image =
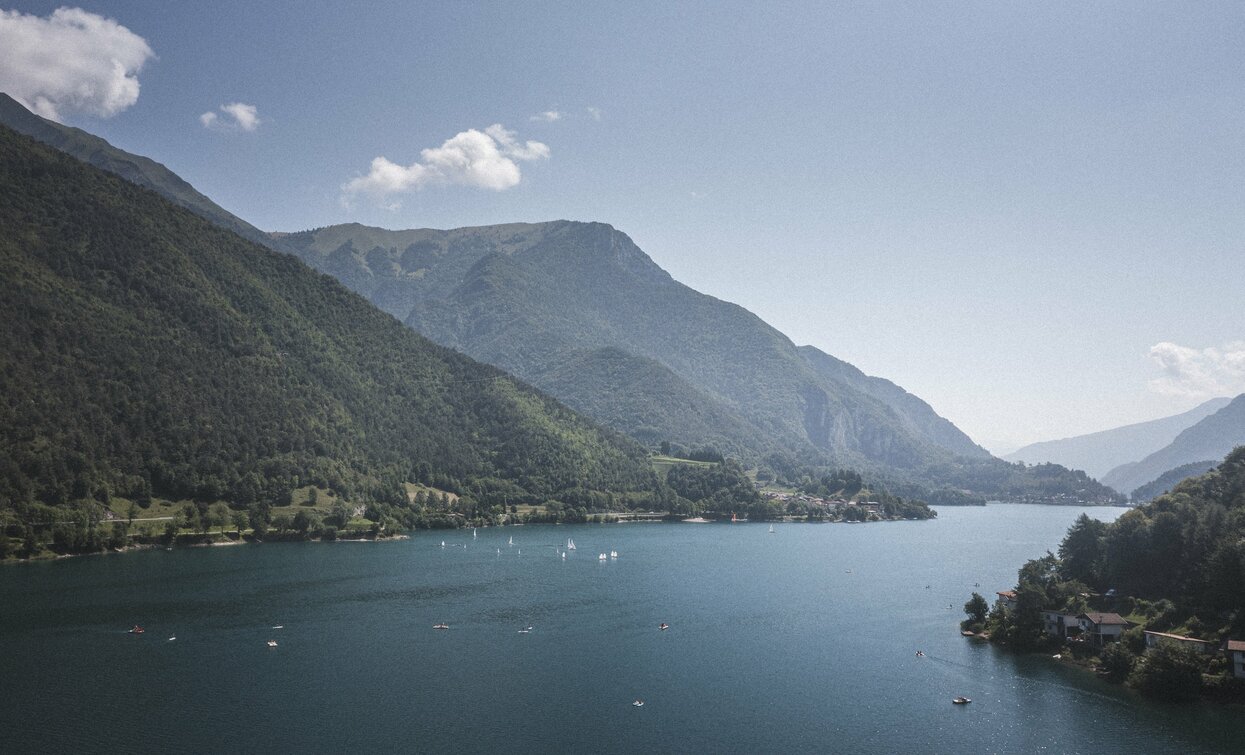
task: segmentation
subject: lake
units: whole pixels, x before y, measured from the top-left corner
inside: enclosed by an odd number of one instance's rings
[[[0,568],[0,751],[319,752],[362,751],[725,752],[1228,752],[1245,743],[1245,719],[1227,707],[1157,705],[1043,656],[1016,656],[958,635],[963,605],[974,589],[989,597],[1013,586],[1019,565],[1054,548],[1082,508],[1014,505],[942,509],[935,521],[855,524],[739,524],[629,524],[519,527],[415,534],[408,540],[377,543],[286,544],[145,551]],[[1122,509],[1084,509],[1097,518],[1113,520]],[[579,547],[564,560],[557,552],[570,537]],[[974,698],[968,707],[950,704],[957,694]]]

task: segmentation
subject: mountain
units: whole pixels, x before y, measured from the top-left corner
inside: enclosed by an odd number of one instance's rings
[[[1188,478],[1206,473],[1217,466],[1217,461],[1202,461],[1183,465],[1164,473],[1154,480],[1143,485],[1132,491],[1130,498],[1136,502],[1147,502],[1162,494],[1169,492],[1180,482]]]
[[[352,224],[279,236],[288,248],[317,269],[330,273],[433,340],[510,371],[602,421],[649,441],[659,437],[686,445],[717,443],[742,450],[753,460],[777,449],[802,458],[893,470],[910,470],[960,454],[986,459],[989,455],[918,399],[887,382],[874,379],[814,349],[802,349],[747,310],[700,293],[672,279],[623,233],[603,223],[554,222],[453,229],[389,231]],[[659,369],[663,388],[634,395],[625,414],[587,398],[604,396],[619,387],[597,370],[564,366],[593,353],[615,366],[633,358],[632,370]],[[687,423],[678,418],[692,405],[703,421]]]
[[[1135,462],[1171,443],[1179,433],[1226,406],[1231,398],[1214,398],[1182,414],[1074,437],[1031,444],[1003,457],[1009,461],[1030,463],[1053,462],[1070,468],[1083,470],[1093,477],[1100,479],[1110,471],[1129,462]],[[1222,458],[1222,452],[1212,458]]]
[[[1131,491],[1180,466],[1206,459],[1222,458],[1237,446],[1245,445],[1245,394],[1241,394],[1218,410],[1178,434],[1171,443],[1138,461],[1117,467],[1103,476],[1102,482],[1120,491]]]
[[[270,246],[275,244],[268,235],[220,207],[162,164],[145,157],[132,154],[117,148],[101,138],[76,128],[66,126],[33,114],[14,99],[0,91],[0,123],[14,130],[133,183],[151,189],[173,202],[224,228],[231,230],[247,239]]]
[[[1110,502],[1115,494],[1082,475],[1051,464],[1028,468],[993,458],[914,396],[811,348],[798,349],[786,337],[740,307],[700,294],[674,281],[624,235],[603,224],[572,223],[518,224],[449,231],[388,231],[351,224],[296,234],[263,233],[219,207],[155,161],[123,152],[90,135],[36,117],[8,99],[0,109],[0,118],[54,146],[145,186],[218,225],[280,251],[292,251],[435,340],[512,371],[606,423],[650,444],[658,438],[689,448],[715,446],[796,485],[811,467],[848,466],[885,480],[904,495],[918,497],[939,488],[939,500],[970,500],[980,497],[1052,502]]]
[[[650,497],[659,486],[642,447],[602,428],[513,378],[423,338],[329,277],[318,274],[293,257],[256,245],[146,190],[0,126],[0,282],[0,478],[0,516],[28,517],[43,504],[93,505],[114,496],[272,503],[288,500],[291,489],[313,484],[360,503],[406,506],[405,483],[424,483],[493,503],[575,499],[593,491]]]
[[[976,444],[950,421],[940,416],[924,401],[888,380],[867,375],[855,366],[827,354],[811,346],[801,346],[798,352],[817,372],[830,380],[848,385],[883,402],[894,409],[910,432],[954,453],[969,457],[979,458],[988,456],[988,452]]]

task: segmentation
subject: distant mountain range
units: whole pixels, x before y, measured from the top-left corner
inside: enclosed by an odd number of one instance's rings
[[[1121,465],[1102,476],[1102,482],[1121,492],[1132,491],[1159,478],[1169,471],[1185,465],[1210,459],[1221,459],[1238,446],[1245,445],[1245,393],[1231,400],[1224,406],[1181,432],[1167,445],[1137,461]]]
[[[663,441],[691,448],[707,446],[761,465],[846,466],[900,483],[973,491],[992,497],[1108,500],[1110,495],[1093,481],[1049,464],[1037,471],[997,460],[916,396],[809,346],[801,347],[745,309],[695,291],[672,279],[624,234],[605,224],[562,221],[456,229],[391,231],[350,224],[297,233],[263,233],[225,211],[157,162],[120,151],[90,134],[42,119],[0,94],[0,120],[74,156],[155,191],[217,225],[276,250],[295,254],[314,268],[324,271],[432,340],[509,371],[595,419],[651,445]]]
[[[1038,463],[1049,462],[1084,471],[1094,478],[1101,479],[1109,472],[1124,464],[1138,461],[1170,444],[1183,431],[1223,408],[1230,402],[1231,398],[1214,398],[1186,412],[1177,415],[1074,437],[1030,444],[1002,458],[1015,462]],[[1227,451],[1199,458],[1222,458]],[[1121,490],[1128,493],[1132,488]]]
[[[177,207],[157,195],[0,126],[0,282],[0,397],[0,509],[16,509],[21,521],[49,522],[36,506],[107,502],[111,497],[225,500],[244,506],[257,501],[280,501],[298,486],[317,485],[366,504],[407,506],[407,482],[472,493],[478,500],[515,501],[573,500],[594,490],[603,495],[653,495],[660,487],[643,448],[626,437],[604,429],[510,376],[423,338],[332,279]],[[93,527],[89,507],[80,509],[82,530]]]

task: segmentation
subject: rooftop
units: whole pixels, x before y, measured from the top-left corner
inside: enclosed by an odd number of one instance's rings
[[[1095,624],[1101,625],[1105,624],[1127,626],[1128,622],[1123,617],[1116,613],[1106,612],[1088,612],[1079,615],[1078,618],[1085,618]]]

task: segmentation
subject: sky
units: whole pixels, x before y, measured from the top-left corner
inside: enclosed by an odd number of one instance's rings
[[[623,4],[516,2],[253,3],[0,2],[0,88],[39,112],[162,162],[231,212],[266,230],[294,231],[350,221],[390,228],[440,228],[560,219],[606,222],[624,232],[675,278],[707,294],[743,305],[800,344],[810,344],[905,387],[997,454],[1034,441],[1066,437],[1173,414],[1214,396],[1245,393],[1245,5],[1238,3],[1077,2],[843,3],[630,2]]]

